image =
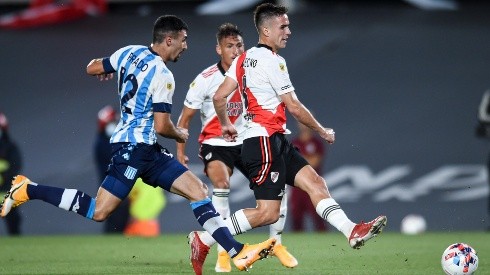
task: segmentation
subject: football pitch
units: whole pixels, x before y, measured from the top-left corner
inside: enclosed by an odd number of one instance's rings
[[[189,251],[185,234],[164,234],[157,238],[126,237],[119,235],[91,235],[0,237],[0,274],[194,274],[188,259]],[[272,257],[255,263],[249,274],[415,274],[443,274],[440,263],[441,256],[445,248],[454,242],[466,242],[477,251],[480,260],[477,274],[490,274],[490,233],[480,232],[462,232],[442,233],[432,232],[414,236],[409,236],[387,231],[369,242],[359,250],[351,249],[343,236],[337,232],[321,233],[284,233],[283,243],[298,260],[300,265],[293,269],[284,268],[276,258]],[[265,240],[268,236],[263,233],[248,233],[237,237],[239,241],[253,243]],[[213,274],[216,257],[216,251],[214,246],[205,263],[204,274]],[[240,273],[234,268],[233,273]]]

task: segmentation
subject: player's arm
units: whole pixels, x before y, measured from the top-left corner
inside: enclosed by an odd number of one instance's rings
[[[294,91],[284,94],[280,95],[281,99],[285,104],[288,110],[294,118],[316,132],[324,139],[330,144],[334,143],[335,139],[335,132],[330,128],[326,128],[321,125],[314,117],[311,113],[300,101],[297,97]]]
[[[226,76],[222,84],[221,84],[213,97],[213,103],[216,113],[221,125],[223,137],[226,141],[235,141],[237,136],[237,132],[234,126],[231,122],[228,116],[227,111],[227,97],[234,91],[235,91],[238,85],[236,81],[230,77]]]
[[[88,65],[86,70],[89,75],[95,76],[100,80],[108,80],[113,78],[113,74],[114,70],[111,65],[110,68],[104,67],[104,63],[102,58],[97,58],[99,59],[94,59],[90,61]]]
[[[193,109],[189,108],[186,106],[184,106],[178,120],[177,125],[178,128],[187,129],[189,129],[189,126],[190,122],[194,116],[197,111],[197,109]],[[176,148],[177,146],[177,160],[183,164],[183,165],[187,165],[189,159],[186,155],[185,153],[186,143],[180,143],[178,142]]]
[[[180,143],[185,143],[188,138],[188,134],[187,129],[184,129],[176,127],[174,125],[170,118],[170,113],[162,112],[154,112],[154,127],[156,132],[160,135],[167,138],[174,139]]]

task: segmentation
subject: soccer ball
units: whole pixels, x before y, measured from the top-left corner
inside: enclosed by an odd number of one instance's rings
[[[477,253],[472,247],[467,244],[463,243],[454,243],[447,248],[444,252],[441,259],[441,264],[443,269],[446,274],[451,275],[462,275],[473,274],[477,270],[478,264],[478,258]]]
[[[427,227],[427,225],[425,219],[420,215],[414,214],[410,214],[406,216],[402,219],[401,226],[401,232],[404,234],[410,235],[414,235],[422,233],[426,231]]]

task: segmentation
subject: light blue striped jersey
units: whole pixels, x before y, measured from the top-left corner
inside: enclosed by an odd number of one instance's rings
[[[154,119],[153,112],[162,112],[171,113],[172,99],[175,87],[175,83],[173,75],[166,66],[161,57],[147,46],[131,45],[122,48],[118,50],[109,57],[103,59],[103,65],[106,73],[116,72],[118,76],[118,91],[120,99],[121,118],[109,142],[114,143],[122,142],[154,144],[157,139],[154,127]]]

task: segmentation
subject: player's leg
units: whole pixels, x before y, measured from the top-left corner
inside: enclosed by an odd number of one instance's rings
[[[271,224],[275,222],[279,219],[279,213],[281,202],[280,200],[256,200],[256,208],[251,208],[241,209],[232,214],[225,222],[226,227],[228,228],[232,235],[237,235],[242,234],[254,228]],[[203,233],[200,237],[203,242],[208,246],[212,246],[217,242],[211,234]]]
[[[230,192],[230,177],[232,170],[220,160],[214,160],[206,164],[205,171],[213,186],[212,195],[212,203],[220,215],[225,219],[230,216],[229,196]],[[231,272],[230,256],[221,245],[217,246],[218,255],[215,270],[217,272]]]
[[[280,260],[281,264],[289,268],[297,267],[298,263],[297,259],[290,253],[288,252],[287,247],[282,244],[282,235],[285,226],[288,208],[288,199],[289,195],[288,193],[290,189],[286,185],[286,193],[281,200],[279,217],[277,221],[269,226],[270,238],[274,238],[276,241],[276,243],[273,250],[272,255],[277,257]]]
[[[189,234],[189,242],[191,249],[191,262],[196,274],[202,274],[202,266],[211,246],[204,244],[201,240],[201,235],[206,234],[221,245],[228,253],[239,270],[247,270],[254,262],[267,256],[275,243],[274,238],[255,245],[245,245],[235,240],[226,225],[224,220],[216,211],[211,201],[207,196],[207,188],[192,172],[186,171],[174,181],[170,190],[172,192],[188,198],[191,202],[191,207],[197,220],[205,230],[204,232],[198,232],[194,231]]]
[[[12,182],[12,187],[5,198],[1,208],[1,216],[3,217],[7,215],[13,207],[16,207],[29,200],[41,200],[64,210],[74,212],[84,217],[98,221],[103,221],[117,206],[121,200],[106,191],[102,188],[99,189],[97,200],[83,192],[75,189],[62,188],[38,184],[29,180],[26,176],[17,175]]]
[[[281,200],[284,195],[284,184],[286,176],[284,161],[280,155],[279,148],[281,147],[271,143],[275,142],[268,137],[258,137],[244,140],[241,154],[243,163],[250,181],[250,187],[253,189],[256,200],[256,208],[250,208],[238,210],[226,220],[226,224],[233,235],[242,234],[253,228],[272,224],[279,220]],[[205,244],[210,245],[215,243],[211,235],[203,234],[201,239]]]
[[[379,234],[386,224],[386,216],[380,216],[368,223],[362,222],[358,224],[353,223],[347,216],[340,206],[331,196],[328,190],[327,185],[324,179],[318,175],[314,169],[309,164],[300,169],[295,178],[295,186],[307,192],[311,201],[315,207],[318,214],[345,235],[348,239],[351,247],[357,249],[361,247],[364,243],[366,241]]]
[[[175,159],[162,147],[156,144],[158,152],[153,153],[158,156],[151,167],[149,167],[142,178],[145,183],[154,186],[159,186],[168,191],[184,197],[190,200],[191,207],[197,220],[206,231],[205,232],[213,236],[218,242],[228,253],[233,259],[234,264],[241,270],[247,270],[254,262],[267,256],[276,240],[271,239],[255,245],[244,245],[235,240],[226,226],[223,219],[215,209],[209,197],[206,185],[190,171]],[[199,232],[194,231],[189,234],[189,242],[191,250],[191,262],[196,274],[202,274],[202,266],[209,251],[209,247],[202,243],[199,237]]]

